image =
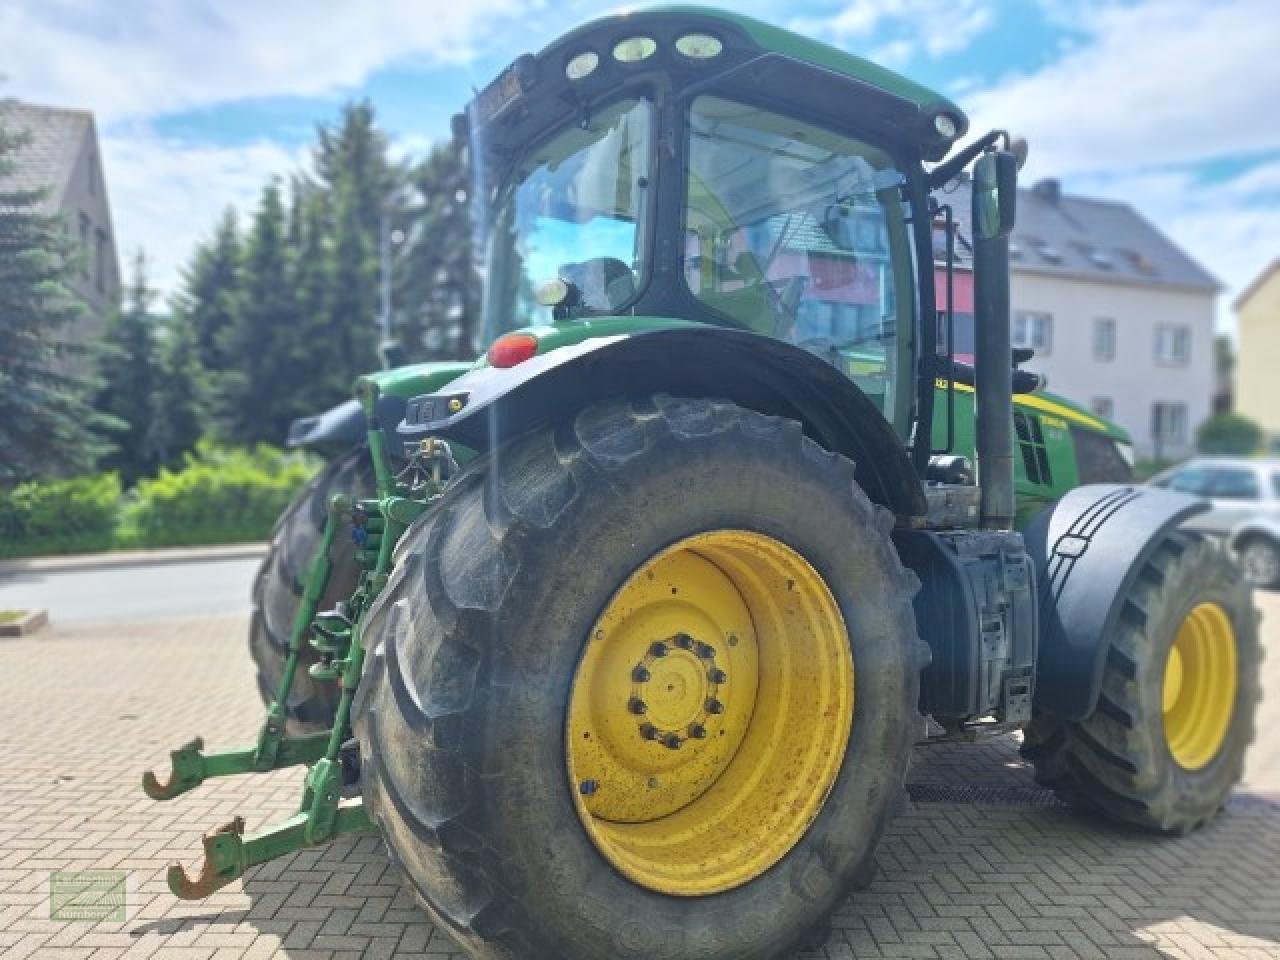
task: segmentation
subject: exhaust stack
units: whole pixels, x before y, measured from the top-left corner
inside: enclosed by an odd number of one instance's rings
[[[1011,529],[1014,509],[1012,417],[1012,388],[1013,370],[1010,327],[1009,270],[1009,236],[1015,217],[1017,160],[1012,152],[992,149],[975,163],[972,196],[972,218],[974,238],[976,443],[980,492],[981,525],[987,529]]]

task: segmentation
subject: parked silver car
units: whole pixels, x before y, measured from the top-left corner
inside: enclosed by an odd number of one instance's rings
[[[1188,522],[1187,527],[1227,537],[1230,545],[1236,552],[1246,578],[1257,587],[1280,588],[1280,460],[1220,458],[1196,458],[1165,471],[1152,479],[1151,484],[1203,497],[1211,501],[1212,509]]]

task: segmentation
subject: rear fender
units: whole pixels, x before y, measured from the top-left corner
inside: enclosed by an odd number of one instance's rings
[[[482,451],[539,427],[559,422],[583,406],[619,397],[642,398],[659,392],[677,396],[721,398],[762,413],[797,420],[816,443],[855,462],[857,480],[870,498],[902,517],[920,517],[926,512],[922,486],[907,455],[905,444],[874,403],[847,377],[817,356],[785,342],[757,334],[717,327],[699,325],[588,339],[548,351],[510,368],[478,367],[434,393],[413,398],[399,432],[405,443],[435,434]]]
[[[1034,706],[1070,720],[1080,720],[1092,713],[1098,701],[1108,646],[1126,597],[1163,536],[1179,523],[1209,508],[1203,500],[1153,487],[1118,485],[1089,485],[1074,489],[1056,503],[1032,517],[1023,534],[1036,571],[1039,594],[1040,628]]]

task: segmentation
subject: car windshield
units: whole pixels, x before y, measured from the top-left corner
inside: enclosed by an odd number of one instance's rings
[[[633,300],[644,272],[645,243],[644,219],[650,175],[651,104],[644,99],[628,99],[605,108],[535,147],[519,163],[496,205],[484,272],[484,325],[490,339],[506,330],[553,321],[551,308],[538,304],[534,295],[540,285],[560,277],[574,285],[578,312],[589,315],[611,314]]]

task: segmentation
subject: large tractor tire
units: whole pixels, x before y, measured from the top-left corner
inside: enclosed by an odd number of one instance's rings
[[[249,637],[250,652],[256,666],[259,691],[265,703],[272,702],[282,674],[289,639],[309,567],[321,541],[330,498],[339,492],[355,497],[370,496],[374,488],[372,464],[367,449],[358,448],[337,459],[320,472],[288,506],[275,525],[269,550],[258,570],[252,590],[253,609]],[[304,648],[287,707],[291,727],[299,731],[325,729],[332,725],[340,693],[337,683],[317,683],[308,675],[308,668],[318,660],[318,653],[308,644]],[[331,554],[333,569],[319,610],[329,610],[338,601],[349,599],[356,587],[359,571],[355,561],[355,543],[347,536],[338,536]]]
[[[364,795],[391,852],[429,913],[475,958],[579,960],[773,958],[813,940],[848,890],[871,877],[874,852],[902,790],[917,714],[918,676],[928,652],[916,636],[911,598],[919,582],[902,568],[888,535],[893,519],[869,501],[854,480],[854,465],[803,438],[799,425],[719,402],[659,397],[638,405],[614,404],[584,410],[573,421],[521,439],[469,467],[399,546],[399,564],[365,627],[371,655],[355,706]]]
[[[1261,653],[1250,591],[1221,547],[1196,533],[1172,532],[1163,539],[1133,585],[1108,649],[1101,695],[1094,713],[1082,722],[1062,722],[1048,715],[1038,716],[1027,731],[1022,752],[1035,766],[1037,780],[1071,803],[1125,823],[1162,832],[1184,834],[1201,826],[1223,808],[1242,772],[1244,753],[1253,736]]]

